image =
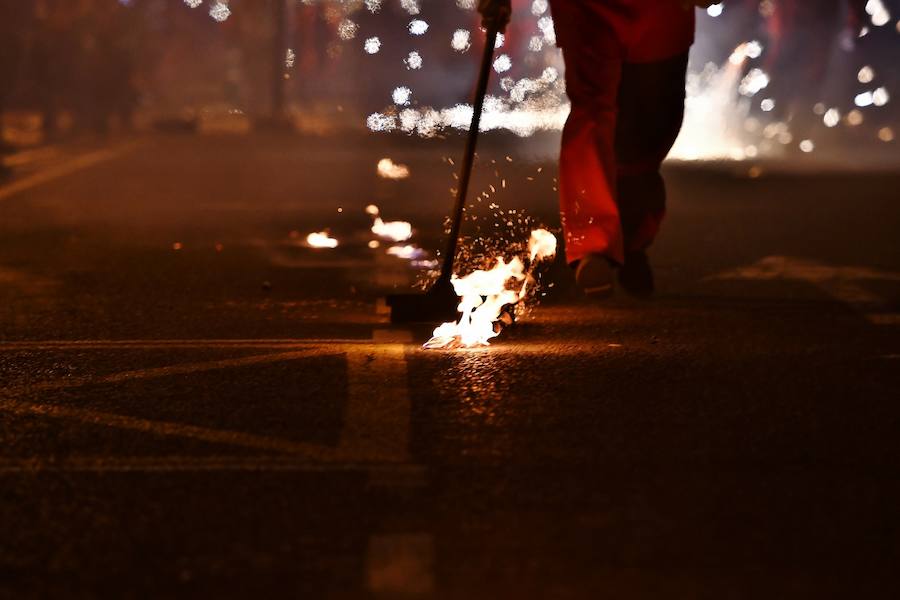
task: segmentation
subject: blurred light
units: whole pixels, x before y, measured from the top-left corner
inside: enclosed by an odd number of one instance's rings
[[[201,4],[203,0],[184,0],[184,3],[191,8],[196,8]]]
[[[863,123],[864,118],[862,112],[856,109],[853,109],[847,114],[846,119],[847,123],[852,126],[857,126]]]
[[[752,96],[769,85],[769,77],[762,69],[755,68],[750,70],[746,76],[741,81],[738,90],[741,95],[748,96]]]
[[[890,98],[886,88],[884,87],[880,87],[872,92],[872,103],[876,106],[884,106],[888,102]]]
[[[878,132],[878,137],[881,141],[886,142],[890,142],[894,140],[894,134],[893,130],[889,127],[882,127]]]
[[[538,16],[542,15],[547,11],[548,7],[548,0],[533,0],[531,7],[531,11],[533,15]]]
[[[176,251],[183,249],[183,244],[180,242],[174,242],[172,245],[172,249]]]
[[[294,66],[295,58],[296,58],[293,49],[287,48],[285,55],[285,68],[291,68]]]
[[[775,105],[775,101],[770,98],[764,98],[760,103],[760,107],[763,112],[768,112],[774,109]]]
[[[815,146],[812,141],[808,139],[805,139],[800,142],[799,146],[800,150],[805,153],[809,153],[813,151]]]
[[[456,3],[459,8],[465,10],[474,10],[476,5],[476,0],[456,0]]]
[[[381,0],[365,0],[365,4],[367,9],[373,14],[378,12],[381,8],[381,4],[382,4]]]
[[[869,66],[863,66],[859,71],[857,76],[859,83],[867,83],[871,82],[874,78],[874,70]]]
[[[723,11],[723,5],[720,3],[710,5],[707,9],[707,14],[712,17],[717,17],[721,15]]]
[[[378,240],[372,240],[368,242],[367,246],[371,249],[375,249],[379,248],[381,244]]]
[[[840,111],[836,108],[831,108],[824,114],[823,121],[826,126],[830,128],[834,127],[839,124],[840,120]]]
[[[870,15],[873,26],[882,26],[889,22],[890,18],[890,13],[884,5],[881,0],[868,0],[865,6],[865,10]]]
[[[498,33],[496,39],[494,48],[497,49],[501,48],[504,45],[505,41],[505,35],[502,33]]]
[[[538,19],[537,25],[540,31],[542,32],[545,42],[551,45],[556,45],[556,37],[553,20],[550,16],[543,16]]]
[[[529,43],[529,50],[533,52],[540,52],[543,48],[543,37],[535,35],[530,38]]]
[[[364,49],[366,53],[371,54],[375,54],[380,51],[381,43],[380,39],[376,36],[377,37],[371,37],[366,39],[364,43]]]
[[[825,114],[826,110],[826,107],[824,103],[820,102],[818,102],[813,106],[813,110],[814,114],[821,116]]]
[[[854,99],[854,104],[859,107],[865,107],[870,106],[873,102],[873,95],[871,91],[867,91],[857,95]]]

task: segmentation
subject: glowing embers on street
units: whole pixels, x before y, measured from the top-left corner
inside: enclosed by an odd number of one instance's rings
[[[497,258],[493,267],[488,270],[479,269],[463,277],[453,276],[452,281],[455,292],[460,298],[458,309],[461,314],[459,321],[443,323],[434,330],[432,338],[423,346],[428,349],[443,348],[449,349],[488,346],[490,340],[498,335],[503,328],[499,323],[505,313],[511,314],[521,306],[521,302],[527,295],[529,284],[535,281],[533,274],[538,264],[556,255],[556,237],[551,233],[542,229],[532,231],[528,246],[528,266],[527,271],[522,258],[515,256],[508,263],[503,256]]]

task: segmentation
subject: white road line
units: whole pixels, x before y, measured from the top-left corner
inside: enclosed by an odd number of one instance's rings
[[[790,280],[801,281],[814,285],[837,301],[849,306],[861,314],[871,323],[878,325],[900,325],[900,314],[890,311],[886,301],[863,286],[858,282],[870,280],[891,281],[900,281],[900,273],[879,270],[866,267],[838,266],[825,265],[811,260],[780,256],[770,256],[762,259],[752,265],[731,270],[706,278],[708,280]]]
[[[368,590],[377,596],[402,597],[421,596],[433,593],[435,584],[434,577],[435,555],[434,541],[432,535],[421,533],[375,535],[369,538],[366,559],[366,582]]]
[[[425,468],[419,465],[390,463],[386,464],[363,462],[311,462],[305,457],[276,455],[238,456],[221,455],[205,456],[178,456],[125,456],[111,457],[89,456],[72,456],[61,458],[31,457],[25,458],[0,458],[0,474],[16,475],[30,473],[57,472],[112,473],[147,472],[276,472],[280,471],[317,473],[322,472],[367,472],[369,486],[387,486],[394,481],[404,482],[408,486],[425,485]]]
[[[404,345],[399,344],[377,345],[347,353],[348,369],[348,399],[340,443],[341,450],[346,454],[370,460],[389,462],[405,462],[409,460],[409,435],[411,411],[407,382],[407,370]]]
[[[50,181],[69,175],[76,172],[113,159],[118,157],[133,149],[137,146],[137,142],[129,142],[113,148],[100,150],[80,155],[73,159],[38,172],[13,182],[6,186],[0,188],[0,201],[17,194]]]

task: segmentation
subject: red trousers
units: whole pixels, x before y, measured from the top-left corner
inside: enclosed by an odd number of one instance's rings
[[[675,141],[683,118],[687,53],[693,41],[694,21],[693,8],[686,9],[680,0],[550,0],[558,44],[562,48],[566,71],[566,87],[572,108],[563,132],[560,160],[560,200],[567,259],[570,263],[589,253],[600,253],[621,264],[626,251],[642,250],[652,243],[665,213],[665,190],[659,166]]]

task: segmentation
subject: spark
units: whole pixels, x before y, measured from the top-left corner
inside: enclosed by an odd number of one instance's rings
[[[398,105],[408,105],[410,102],[412,91],[407,87],[403,86],[399,86],[393,90],[392,95],[393,102]]]
[[[476,5],[476,0],[456,0],[456,4],[458,8],[465,10],[474,10]]]
[[[537,26],[544,36],[544,40],[548,45],[556,45],[556,36],[552,17],[548,16],[543,16],[538,19]]]
[[[451,42],[451,47],[458,52],[465,52],[471,47],[470,38],[470,31],[463,29],[457,29],[453,34]]]
[[[365,0],[366,7],[370,12],[374,14],[380,11],[382,4],[382,0]]]
[[[359,27],[357,23],[349,19],[343,19],[338,26],[338,35],[342,40],[347,41],[353,39],[357,34]]]
[[[713,4],[707,7],[707,14],[712,17],[717,17],[721,15],[723,11],[723,5],[720,3],[716,4]]]
[[[418,15],[420,12],[420,6],[418,0],[400,0],[401,7],[410,15]]]
[[[529,43],[529,50],[533,52],[540,52],[543,48],[543,37],[535,35],[530,38]]]
[[[533,0],[531,7],[531,13],[536,16],[543,15],[547,11],[548,7],[548,0]]]
[[[309,246],[315,248],[334,248],[338,246],[338,241],[330,236],[326,230],[321,232],[317,232],[311,233],[307,236],[306,241]]]
[[[421,68],[423,63],[421,56],[417,51],[411,51],[408,55],[404,60],[404,64],[405,64],[408,70],[416,70]]]
[[[505,35],[502,33],[498,33],[495,42],[494,48],[497,49],[501,48],[504,45],[505,41]]]
[[[290,48],[286,49],[285,62],[285,67],[290,68],[294,67],[295,59],[295,52]]]
[[[403,221],[396,221],[386,222],[381,219],[378,207],[374,205],[369,205],[366,210],[369,215],[374,217],[374,221],[370,231],[379,237],[396,242],[406,241],[412,237],[412,228],[410,223]]]
[[[413,35],[419,36],[424,35],[427,31],[429,27],[428,23],[420,19],[416,19],[409,22],[408,28],[409,32]]]
[[[184,3],[191,8],[196,8],[201,4],[203,0],[184,0]]]
[[[512,64],[510,57],[506,54],[502,54],[494,60],[493,65],[494,70],[498,73],[502,73],[507,71],[511,68]]]
[[[375,36],[366,39],[364,43],[364,49],[366,53],[370,54],[374,54],[378,53],[381,47],[381,42],[379,38]]]
[[[209,14],[216,22],[223,22],[228,19],[231,13],[231,10],[225,2],[219,1],[210,5]]]

